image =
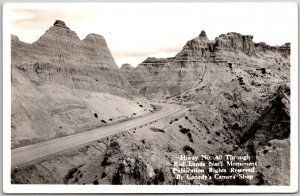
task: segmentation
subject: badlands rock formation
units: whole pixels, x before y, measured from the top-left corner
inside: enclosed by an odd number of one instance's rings
[[[150,98],[159,99],[164,99],[169,102],[173,102],[194,105],[198,104],[202,107],[215,107],[222,115],[225,122],[229,128],[228,132],[230,132],[238,138],[242,137],[245,132],[252,123],[261,116],[265,108],[269,106],[269,101],[278,91],[281,86],[289,87],[290,61],[290,44],[287,43],[282,46],[270,46],[263,43],[254,43],[251,36],[234,33],[223,34],[211,41],[207,38],[206,34],[203,30],[199,36],[187,42],[183,48],[175,57],[163,59],[149,58],[144,61],[136,68],[123,73],[128,79],[130,83],[138,89],[141,93]]]
[[[287,158],[289,151],[289,135],[290,131],[289,124],[289,89],[290,67],[290,44],[286,43],[282,46],[270,46],[264,43],[253,43],[252,36],[235,33],[222,34],[212,41],[207,38],[206,34],[203,30],[199,36],[187,42],[181,51],[174,57],[164,59],[148,58],[136,68],[124,73],[132,85],[149,98],[163,100],[168,102],[184,104],[198,112],[191,114],[202,122],[202,127],[210,132],[218,125],[221,129],[215,131],[226,134],[225,143],[230,141],[232,145],[242,149],[252,155],[253,159],[266,159],[265,153],[256,153],[262,149],[269,148],[271,142],[282,146],[276,150],[276,160],[268,159],[270,165],[276,165],[271,171],[285,171],[277,174],[278,178],[274,179],[270,178],[266,181],[273,184],[288,184],[288,174],[289,166]],[[219,120],[210,127],[208,121],[214,116],[219,116]],[[265,175],[270,177],[269,169],[264,168]],[[279,144],[273,140],[280,140]]]
[[[151,184],[158,185],[162,184],[173,185],[181,184],[230,185],[288,185],[290,181],[290,112],[290,90],[289,86],[290,70],[290,43],[282,46],[270,46],[264,43],[254,43],[251,36],[234,33],[222,34],[214,40],[209,40],[203,30],[199,36],[187,42],[183,48],[175,57],[158,59],[153,57],[148,58],[135,68],[127,64],[122,66],[121,70],[132,86],[148,98],[174,103],[186,105],[189,109],[185,114],[176,114],[149,126],[136,130],[112,136],[81,148],[64,154],[55,159],[47,159],[30,166],[19,169],[15,169],[12,173],[12,179],[14,183],[35,183],[94,184]],[[252,180],[246,179],[238,179],[234,180],[218,179],[201,180],[201,179],[179,181],[175,179],[172,169],[174,162],[179,160],[180,155],[208,155],[212,157],[225,154],[236,155],[251,155],[251,161],[257,161],[257,166]],[[214,175],[206,167],[204,174]]]
[[[58,20],[37,41],[32,44],[29,44],[19,41],[17,37],[12,36],[12,68],[17,70],[28,77],[33,82],[38,85],[49,82],[65,85],[72,88],[102,92],[106,92],[117,95],[127,96],[127,97],[131,96],[133,92],[131,87],[119,70],[108,48],[105,40],[101,35],[89,34],[82,40],[80,40],[76,33],[67,27],[64,22]]]
[[[147,112],[147,103],[143,109],[137,103],[130,100],[136,93],[126,79],[119,70],[108,48],[105,40],[102,36],[94,34],[89,34],[82,40],[79,39],[75,32],[69,29],[63,21],[57,20],[38,40],[31,44],[21,42],[16,36],[11,36],[11,51],[12,57],[11,61],[12,75],[12,147],[16,147],[92,129],[110,123],[120,120],[133,117]]]
[[[164,98],[173,97],[181,94],[184,95],[190,91],[201,90],[205,92],[209,91],[211,85],[224,85],[234,79],[234,83],[241,81],[240,83],[249,83],[253,86],[257,86],[267,80],[277,83],[284,82],[288,80],[290,62],[289,64],[290,44],[287,43],[282,46],[270,46],[263,43],[254,43],[252,40],[253,36],[246,35],[242,35],[238,33],[232,33],[222,34],[214,40],[209,40],[203,30],[199,36],[187,42],[181,51],[174,57],[162,59],[152,57],[145,60],[136,68],[131,71],[123,72],[131,84],[147,97],[152,98]],[[121,70],[125,69],[122,66]]]

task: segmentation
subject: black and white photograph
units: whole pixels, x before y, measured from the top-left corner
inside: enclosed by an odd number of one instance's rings
[[[9,193],[196,193],[273,192],[278,193],[298,191],[298,12],[296,3],[198,2],[125,2],[82,3],[6,3],[3,8],[4,76],[4,107],[3,152],[4,192]]]

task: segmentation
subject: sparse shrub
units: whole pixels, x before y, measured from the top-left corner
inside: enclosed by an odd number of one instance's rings
[[[218,136],[220,136],[220,132],[216,132],[214,133]]]
[[[209,144],[213,143],[212,142],[208,140],[207,143]]]
[[[186,134],[190,132],[190,129],[185,128],[181,128],[180,131],[181,133]]]
[[[189,139],[190,142],[193,142],[193,139],[191,133],[189,133],[191,132],[187,133],[187,135]]]
[[[242,77],[238,77],[239,84],[241,85],[245,85],[245,84]]]
[[[114,140],[114,142],[113,140],[110,144],[110,147],[119,147],[119,143],[118,142]]]
[[[97,118],[98,118],[98,117],[97,113],[94,113],[94,117]]]
[[[18,173],[18,168],[14,168],[13,172],[16,173]]]
[[[110,165],[110,161],[109,163],[108,158],[109,157],[105,156],[101,164],[101,166],[105,166]]]
[[[102,178],[103,178],[107,176],[106,172],[104,170],[101,177]]]
[[[166,132],[162,129],[161,129],[154,127],[150,127],[150,131],[151,130],[154,132],[161,132],[165,133]]]
[[[71,168],[66,175],[64,179],[66,179],[64,181],[66,182],[70,179],[74,177],[74,173],[75,173],[79,170],[76,168]]]
[[[181,127],[180,130],[181,133],[186,134],[187,134],[188,137],[190,142],[193,142],[192,133],[191,135],[191,130],[190,129]]]
[[[190,152],[193,154],[195,153],[194,149],[191,147],[187,145],[186,144],[183,148],[183,150],[186,154],[188,150]]]
[[[238,123],[234,123],[232,127],[234,129],[238,130],[242,130],[242,129]]]
[[[165,181],[164,173],[163,173],[162,169],[155,169],[154,171],[156,175],[154,179],[154,184],[158,185],[159,184],[163,184]]]
[[[258,185],[263,185],[268,181],[264,180],[264,176],[261,172],[257,172],[257,176],[256,177],[258,180],[259,181],[255,184]]]
[[[238,105],[236,104],[234,104],[230,107],[234,108],[238,108]]]
[[[265,75],[267,73],[265,68],[261,68],[260,71],[261,69],[261,73]]]
[[[98,185],[99,183],[97,179],[94,181],[93,182],[94,185]]]

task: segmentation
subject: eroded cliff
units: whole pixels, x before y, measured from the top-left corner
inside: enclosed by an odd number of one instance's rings
[[[203,30],[199,36],[187,42],[181,51],[174,57],[163,59],[159,59],[152,57],[145,60],[136,68],[126,72],[124,74],[132,85],[140,91],[144,95],[150,98],[159,99],[185,95],[191,91],[201,90],[204,92],[216,87],[230,82],[243,84],[246,83],[245,88],[256,88],[260,85],[269,85],[272,83],[288,82],[289,71],[290,61],[289,63],[290,45],[288,42],[282,46],[270,46],[263,43],[256,43],[252,41],[253,36],[246,35],[242,35],[238,33],[232,33],[222,34],[214,40],[209,40]]]
[[[15,35],[11,37],[11,44],[12,92],[12,148],[17,147],[41,141],[89,130],[101,126],[121,120],[134,117],[149,112],[146,108],[150,105],[145,103],[142,109],[132,98],[136,93],[126,79],[119,70],[108,48],[105,40],[102,36],[94,34],[87,35],[85,39],[80,40],[76,33],[68,28],[63,21],[57,20],[37,41],[31,44],[21,42]]]
[[[149,126],[113,136],[59,156],[59,161],[49,159],[43,160],[32,166],[13,170],[12,177],[15,183],[54,183],[77,184],[170,184],[247,185],[288,185],[290,180],[289,167],[290,143],[289,139],[290,129],[290,90],[289,86],[290,70],[290,44],[285,44],[281,46],[270,46],[264,43],[253,43],[252,36],[235,33],[222,34],[214,40],[209,40],[203,30],[199,36],[187,42],[183,48],[175,57],[167,58],[148,58],[136,68],[126,64],[121,67],[121,71],[138,91],[149,98],[171,103],[184,104],[190,109],[183,114],[176,114]],[[191,155],[200,156],[206,154],[212,156],[228,154],[233,155],[251,155],[251,161],[257,161],[258,165],[253,179],[231,180],[187,180],[179,181],[175,179],[172,169],[174,162],[178,160],[180,155]],[[209,174],[209,170],[205,167],[205,174]],[[49,175],[49,171],[54,171],[53,176]],[[27,175],[30,170],[32,175]]]

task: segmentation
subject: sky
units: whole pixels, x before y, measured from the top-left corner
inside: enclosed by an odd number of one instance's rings
[[[230,32],[237,32],[246,35],[253,35],[255,42],[265,42],[270,45],[281,45],[287,42],[291,42],[291,32],[294,32],[296,28],[294,20],[290,19],[297,17],[296,8],[296,4],[291,3],[188,3],[110,3],[97,3],[89,4],[85,3],[69,4],[54,3],[50,4],[42,3],[38,4],[20,3],[7,6],[9,11],[8,17],[11,23],[11,33],[18,36],[20,40],[29,43],[36,41],[57,19],[63,20],[70,29],[75,31],[80,39],[84,39],[88,33],[95,33],[104,36],[111,52],[118,66],[127,63],[136,66],[148,57],[171,57],[180,51],[186,42],[198,36],[201,30],[205,30],[207,35],[210,40],[214,40],[218,35]]]

